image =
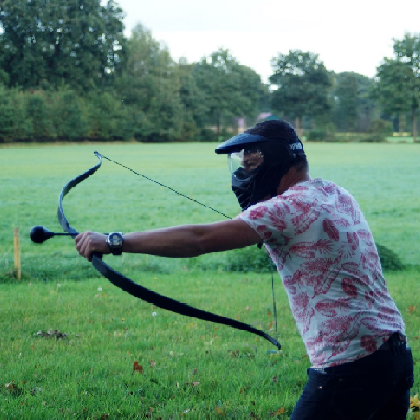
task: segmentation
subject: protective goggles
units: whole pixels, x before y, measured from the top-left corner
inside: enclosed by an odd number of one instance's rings
[[[239,151],[228,154],[228,163],[230,172],[234,175],[239,173],[243,174],[246,173],[250,173],[259,167],[264,161],[264,156],[261,150],[257,146],[252,148],[246,148]]]

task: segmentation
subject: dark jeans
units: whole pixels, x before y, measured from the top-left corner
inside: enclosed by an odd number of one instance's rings
[[[308,381],[298,402],[291,416],[291,420],[405,420],[410,402],[410,389],[414,384],[412,351],[399,338],[399,334],[393,334],[389,340],[378,350],[368,356],[353,362],[334,367],[322,369],[308,369]]]

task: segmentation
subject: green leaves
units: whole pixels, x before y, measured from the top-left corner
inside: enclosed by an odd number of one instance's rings
[[[402,122],[402,118],[405,113],[411,112],[413,124],[413,141],[416,141],[416,123],[417,112],[420,106],[420,34],[414,34],[406,33],[403,40],[394,40],[394,58],[385,58],[382,64],[378,67],[377,76],[378,80],[375,86],[374,95],[381,105],[382,109],[391,115],[399,117],[400,122],[400,131],[403,131]]]
[[[274,273],[276,272],[276,268],[271,261],[264,249],[260,249],[256,246],[255,246],[229,251],[226,255],[226,263],[225,270],[230,271],[256,272],[263,273],[270,272],[270,266],[273,266]]]
[[[278,86],[277,90],[273,92],[272,102],[273,109],[283,112],[287,115],[300,118],[304,116],[315,117],[326,113],[330,108],[330,104],[328,98],[329,90],[332,84],[330,75],[323,63],[319,60],[318,55],[310,52],[305,52],[298,50],[290,50],[288,55],[283,54],[279,54],[277,58],[272,58],[272,65],[274,72],[270,79],[271,83]]]
[[[106,6],[102,6],[99,0],[85,0],[81,2],[69,2],[65,0],[50,1],[46,0],[3,0],[0,21],[3,31],[0,37],[0,51],[2,51],[2,68],[9,76],[11,86],[18,85],[27,89],[43,89],[67,84],[79,92],[99,86],[106,86],[115,74],[119,72],[123,57],[122,47],[124,43],[122,17],[122,10],[111,0]]]
[[[396,271],[403,270],[405,267],[398,255],[395,252],[383,245],[376,243],[376,245],[380,259],[382,268],[385,270],[389,270]]]
[[[333,120],[337,129],[349,132],[366,131],[369,127],[374,114],[375,105],[373,99],[369,97],[369,92],[370,88],[373,84],[373,80],[360,74],[352,72],[342,72],[334,75],[334,83],[332,95],[334,99]]]
[[[218,138],[224,118],[231,118],[235,116],[251,116],[255,117],[260,108],[259,105],[262,101],[264,97],[264,86],[259,75],[254,71],[248,67],[239,64],[227,49],[219,49],[208,56],[203,58],[199,63],[195,64],[193,76],[196,84],[199,89],[203,94],[208,115],[207,122],[216,128],[216,135],[213,141],[218,141]]]

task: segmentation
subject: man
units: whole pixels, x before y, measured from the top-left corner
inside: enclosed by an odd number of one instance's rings
[[[232,177],[232,188],[243,211],[236,219],[201,225],[188,225],[122,235],[112,233],[108,238],[103,234],[86,232],[76,236],[76,246],[80,254],[89,259],[92,252],[109,253],[134,252],[170,257],[190,257],[254,245],[262,242],[278,270],[289,298],[289,302],[312,365],[308,372],[308,381],[292,415],[293,420],[363,419],[394,420],[405,419],[409,404],[409,391],[413,384],[413,364],[411,352],[407,346],[403,319],[387,290],[375,244],[368,225],[355,199],[344,189],[328,181],[310,178],[303,146],[292,127],[284,121],[270,119],[219,145],[215,153],[228,154]]]

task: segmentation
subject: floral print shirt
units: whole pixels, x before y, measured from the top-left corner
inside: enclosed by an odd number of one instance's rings
[[[252,227],[260,236],[281,277],[289,299],[289,303],[313,367],[324,368],[356,360],[372,353],[396,330],[405,336],[405,326],[401,315],[389,294],[382,272],[379,256],[369,227],[355,199],[344,189],[331,182],[320,179],[315,179],[296,184],[281,195],[253,206],[241,213],[238,217]]]

